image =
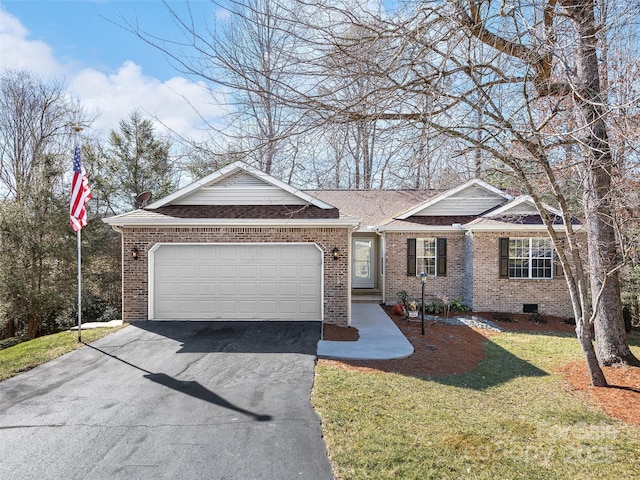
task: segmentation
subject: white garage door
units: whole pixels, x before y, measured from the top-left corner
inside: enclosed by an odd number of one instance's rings
[[[153,247],[150,258],[150,284],[153,288],[150,292],[150,319],[197,320],[201,319],[294,320],[322,320],[322,254],[315,244],[162,244]]]

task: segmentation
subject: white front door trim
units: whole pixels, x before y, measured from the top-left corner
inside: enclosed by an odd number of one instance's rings
[[[376,235],[371,236],[356,236],[352,237],[352,257],[351,261],[352,281],[352,288],[374,288],[376,277],[376,261],[377,257],[376,252]],[[360,243],[362,248],[358,249],[358,243]],[[368,253],[367,250],[367,243],[368,245]]]

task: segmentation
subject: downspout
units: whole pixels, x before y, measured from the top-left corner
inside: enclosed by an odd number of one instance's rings
[[[465,281],[468,282],[463,287],[463,300],[473,311],[474,299],[474,257],[473,253],[474,247],[472,227],[467,225],[461,226],[465,231],[465,238],[463,247],[464,257],[464,261],[465,263],[463,269]],[[464,294],[468,295],[467,299],[464,298]]]
[[[379,254],[381,259],[380,267],[381,273],[381,283],[382,301],[383,305],[386,304],[386,232],[381,232],[377,226],[373,228],[373,232],[380,237],[380,250]]]

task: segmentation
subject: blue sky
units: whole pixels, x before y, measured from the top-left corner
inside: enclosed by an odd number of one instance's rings
[[[19,19],[29,32],[29,39],[41,41],[49,45],[61,62],[94,68],[106,72],[114,71],[128,60],[142,66],[144,74],[157,78],[164,81],[178,74],[169,64],[160,52],[114,23],[123,23],[121,17],[132,22],[137,21],[143,28],[153,32],[170,32],[174,30],[170,15],[160,1],[154,0],[1,0],[0,4],[5,11]],[[214,6],[207,0],[191,0],[191,7],[196,17],[203,18],[212,15]],[[185,1],[174,1],[169,4],[180,12],[184,11]]]
[[[85,107],[101,114],[93,127],[95,136],[104,136],[135,108],[159,119],[180,134],[195,137],[203,135],[197,128],[199,120],[183,97],[200,107],[202,113],[209,118],[219,118],[223,113],[220,108],[210,104],[210,97],[205,88],[186,78],[172,67],[163,54],[113,22],[122,23],[122,17],[131,22],[138,22],[143,30],[165,37],[171,37],[176,31],[170,15],[160,1],[154,0],[0,0],[0,68],[26,69],[46,78],[63,79],[71,92],[79,98]],[[190,5],[194,16],[198,19],[212,18],[215,6],[208,0],[191,0]],[[185,1],[170,1],[171,6],[180,12],[185,12]]]
[[[139,25],[141,30],[161,38],[171,39],[180,38],[177,28],[171,15],[160,0],[0,0],[0,69],[29,70],[44,79],[63,80],[71,93],[78,98],[85,109],[99,116],[90,129],[85,130],[87,135],[103,138],[135,109],[152,118],[156,118],[159,131],[167,127],[180,135],[195,139],[204,139],[210,131],[200,117],[222,125],[226,116],[224,91],[212,91],[184,76],[171,65],[161,52],[116,24],[126,21]],[[210,0],[191,0],[188,4],[195,21],[211,25],[214,17],[225,16]],[[168,0],[169,4],[181,18],[186,18],[187,4],[184,0]],[[368,0],[374,9],[377,0]],[[197,113],[190,105],[198,106]]]

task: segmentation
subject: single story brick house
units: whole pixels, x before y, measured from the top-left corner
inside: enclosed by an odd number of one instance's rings
[[[377,303],[396,304],[400,289],[417,298],[421,290],[420,273],[425,272],[427,299],[459,299],[475,311],[534,312],[571,317],[572,313],[566,283],[555,263],[553,250],[534,204],[525,196],[514,197],[478,179],[446,191],[425,191],[299,190],[239,161],[135,211],[103,219],[122,235],[123,320],[183,320],[226,319],[253,320],[314,320],[349,326],[351,302],[363,296]]]

